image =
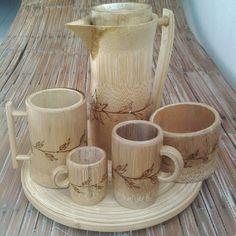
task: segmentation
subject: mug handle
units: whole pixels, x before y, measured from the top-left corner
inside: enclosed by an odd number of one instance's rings
[[[66,165],[62,165],[57,167],[56,167],[53,172],[52,175],[53,180],[55,185],[60,188],[65,188],[69,187],[69,181],[68,174],[68,170]],[[67,175],[67,177],[65,179],[61,178],[62,176],[63,175]]]
[[[24,160],[28,160],[32,157],[29,155],[17,155],[17,154],[16,135],[14,123],[14,117],[21,116],[27,116],[27,115],[26,111],[20,110],[16,110],[11,101],[7,102],[5,107],[6,109],[6,114],[9,137],[10,147],[11,152],[12,164],[13,168],[18,168],[18,161]]]
[[[173,147],[171,146],[165,145],[161,148],[160,152],[161,156],[165,156],[171,159],[174,163],[174,173],[167,177],[165,177],[159,176],[165,172],[160,171],[158,175],[158,179],[160,183],[161,182],[166,183],[175,181],[180,175],[182,170],[184,166],[183,158],[179,151]]]

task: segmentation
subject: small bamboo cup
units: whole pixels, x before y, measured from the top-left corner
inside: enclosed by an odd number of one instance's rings
[[[162,129],[164,134],[164,145],[170,145],[178,149],[182,155],[184,160],[184,168],[181,175],[176,181],[185,183],[201,181],[213,173],[216,167],[216,152],[218,145],[221,129],[221,120],[217,111],[213,108],[205,104],[199,103],[178,103],[162,107],[155,111],[149,120],[159,125]],[[171,164],[168,159],[164,159],[163,170],[171,171],[173,168],[172,162]]]
[[[68,154],[66,166],[60,166],[55,169],[53,173],[53,176],[55,184],[56,185],[61,188],[65,188],[69,186],[69,190],[73,201],[81,205],[94,205],[100,202],[105,197],[107,185],[107,163],[106,156],[105,152],[101,149],[96,147],[88,146],[86,147],[76,148]],[[68,175],[68,177],[64,178],[65,175]]]
[[[148,121],[136,120],[132,120],[117,124],[113,129],[112,134],[112,175],[114,196],[119,204],[125,207],[133,209],[145,208],[151,205],[156,201],[158,194],[158,188],[159,182],[172,182],[177,179],[180,174],[183,167],[183,161],[180,153],[174,148],[170,146],[163,146],[163,133],[159,126]],[[167,156],[173,161],[175,168],[173,173],[164,177],[160,171],[162,156]]]
[[[73,89],[63,88],[56,88],[52,89],[47,89],[34,93],[27,97],[25,102],[26,106],[26,111],[22,111],[16,110],[13,106],[11,101],[6,104],[6,111],[10,144],[12,156],[12,163],[14,168],[18,168],[18,161],[23,160],[30,160],[30,171],[31,177],[34,181],[43,186],[53,188],[57,188],[52,178],[52,172],[57,166],[66,164],[66,155],[73,149],[79,146],[83,146],[87,144],[87,128],[86,105],[85,96],[80,92]],[[32,153],[29,155],[17,155],[14,121],[14,116],[27,116],[29,133]]]

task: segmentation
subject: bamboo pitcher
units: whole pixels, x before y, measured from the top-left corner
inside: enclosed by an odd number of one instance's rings
[[[173,45],[174,31],[174,17],[172,12],[167,9],[163,9],[163,16],[159,18],[156,14],[152,13],[152,9],[148,4],[132,3],[114,3],[97,6],[93,8],[90,15],[77,21],[65,24],[85,42],[90,53],[91,76],[90,93],[90,132],[92,144],[100,147],[106,150],[109,160],[111,151],[111,135],[113,126],[122,121],[134,119],[141,119],[148,120],[152,112],[160,106],[160,102],[169,64],[171,54]],[[154,79],[152,75],[153,47],[154,39],[157,25],[162,27],[161,45]]]

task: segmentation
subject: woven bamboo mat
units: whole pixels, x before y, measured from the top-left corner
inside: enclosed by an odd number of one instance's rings
[[[23,0],[22,4],[5,40],[0,46],[0,151],[0,235],[110,235],[114,234],[90,232],[69,228],[52,221],[38,212],[27,200],[23,193],[20,178],[20,169],[14,170],[11,166],[6,121],[4,110],[4,106],[7,101],[12,99],[19,108],[24,107],[24,100],[26,96],[35,91],[46,88],[59,87],[72,87],[85,91],[90,78],[88,55],[85,47],[77,37],[64,27],[64,23],[72,21],[86,15],[90,7],[109,1],[87,0]],[[236,103],[236,93],[225,81],[218,69],[198,44],[187,27],[180,0],[146,0],[153,6],[153,10],[160,15],[163,7],[172,9],[176,18],[176,26],[174,48],[167,80],[162,101],[162,105],[180,101],[195,101],[204,102],[214,107],[221,113],[223,131],[221,144],[218,153],[218,161],[219,167],[215,174],[205,181],[201,191],[194,202],[183,212],[176,217],[160,225],[139,231],[119,233],[121,235],[236,235],[236,229]],[[26,122],[23,118],[16,118],[16,125],[17,137],[20,153],[28,152],[29,144]],[[158,55],[159,40],[156,40],[154,55],[155,61]],[[159,31],[157,37],[161,36]]]

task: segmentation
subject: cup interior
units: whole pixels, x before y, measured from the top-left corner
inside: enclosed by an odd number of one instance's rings
[[[80,165],[89,165],[97,163],[103,159],[104,157],[104,153],[101,149],[94,147],[83,147],[76,150],[71,154],[70,159],[73,162]]]
[[[150,5],[142,3],[131,3],[127,2],[129,3],[116,3],[104,4],[97,6],[93,8],[93,11],[101,12],[114,13],[119,13],[133,11],[139,11],[150,8]]]
[[[57,88],[59,89],[49,89],[37,92],[38,93],[32,94],[29,98],[29,102],[33,105],[39,108],[52,109],[64,108],[72,106],[82,101],[83,97],[83,95],[78,91],[71,89],[63,89]]]
[[[178,104],[176,105],[168,106],[157,111],[153,119],[153,122],[159,125],[164,131],[176,133],[187,133],[199,131],[207,128],[214,123],[216,118],[214,112],[207,107],[196,104]]]
[[[133,141],[147,141],[153,139],[157,137],[159,132],[158,131],[157,127],[147,123],[127,123],[129,124],[125,124],[117,128],[116,133],[119,136],[124,139],[130,140]]]

